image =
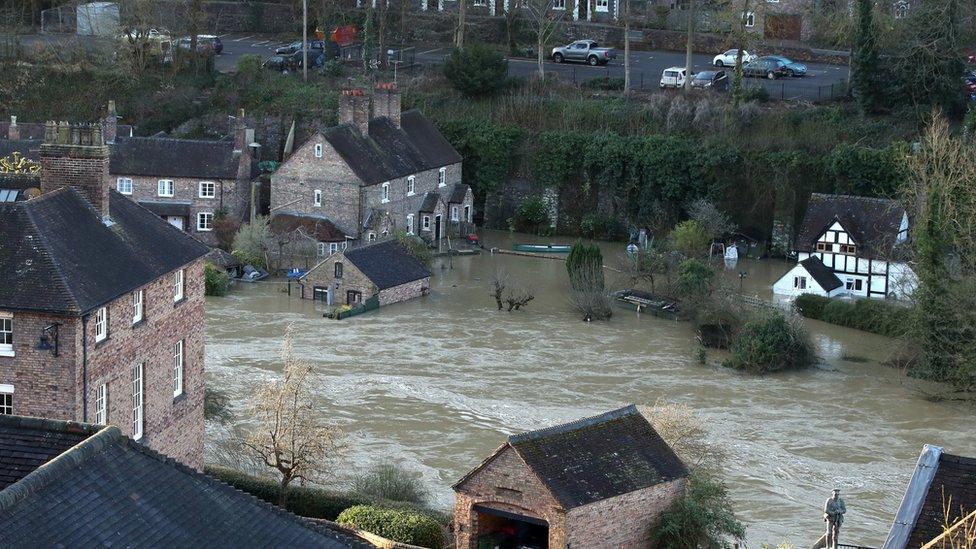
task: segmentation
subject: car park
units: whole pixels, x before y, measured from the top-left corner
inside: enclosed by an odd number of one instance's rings
[[[782,77],[787,76],[784,62],[764,58],[756,60],[744,65],[742,70],[745,77],[754,77],[767,78],[771,80]]]
[[[211,51],[214,53],[219,55],[223,49],[223,45],[219,37],[212,35],[197,35],[197,50],[202,52],[205,51]],[[192,38],[188,36],[180,39],[177,46],[182,49],[189,50],[192,42]]]
[[[799,63],[791,60],[791,59],[781,56],[772,55],[759,58],[762,59],[769,59],[782,62],[787,76],[792,77],[799,77],[806,76],[807,72],[807,68],[805,64]]]
[[[276,48],[275,53],[279,55],[290,55],[302,51],[302,41],[298,41],[281,47]],[[308,43],[308,49],[310,53],[314,50],[324,51],[325,45],[323,40],[310,40]]]
[[[687,72],[685,67],[671,67],[663,71],[660,83],[660,88],[680,88],[684,86]],[[692,77],[696,76],[693,72]]]
[[[713,59],[713,65],[717,67],[732,67],[736,66],[738,57],[738,49],[731,49],[717,55]],[[743,49],[742,54],[742,59],[743,63],[748,63],[756,60],[757,56]]]
[[[692,88],[723,92],[729,90],[729,78],[727,73],[723,70],[714,71],[714,70],[700,72],[694,75],[691,84]]]
[[[568,45],[554,48],[551,53],[551,58],[554,62],[559,63],[566,61],[573,61],[584,62],[592,66],[594,66],[608,63],[617,56],[615,50],[608,48],[601,48],[598,43],[592,40],[578,40]]]

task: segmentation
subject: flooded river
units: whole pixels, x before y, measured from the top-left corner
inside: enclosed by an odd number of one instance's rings
[[[847,503],[845,542],[880,547],[924,442],[943,445],[948,451],[976,456],[976,433],[973,410],[965,405],[927,402],[901,374],[878,364],[894,349],[891,339],[811,321],[807,322],[823,364],[810,370],[760,378],[727,370],[718,365],[725,355],[713,351],[706,366],[699,365],[692,326],[619,309],[609,322],[581,323],[568,302],[565,263],[553,260],[484,254],[435,262],[431,296],[341,321],[323,319],[317,304],[285,295],[280,284],[240,285],[226,298],[208,298],[207,383],[228,392],[234,417],[227,425],[208,424],[208,440],[219,442],[247,420],[247,406],[257,387],[279,371],[278,356],[282,332],[291,323],[298,324],[296,351],[314,362],[318,409],[348,432],[348,449],[342,465],[345,480],[376,462],[393,461],[422,474],[438,507],[452,506],[451,484],[490,454],[508,434],[565,422],[630,403],[651,404],[661,399],[686,403],[706,417],[713,440],[730,455],[725,473],[741,519],[748,525],[748,546],[787,540],[806,547],[823,531],[819,508],[834,486],[841,488]],[[487,286],[499,268],[534,291],[536,297],[524,311],[497,312]],[[744,291],[769,298],[770,283],[787,269],[787,263],[741,261],[731,275],[745,270]],[[512,236],[493,232],[486,243],[510,249]],[[622,251],[622,245],[605,245],[607,264]],[[539,240],[519,235],[519,242]]]

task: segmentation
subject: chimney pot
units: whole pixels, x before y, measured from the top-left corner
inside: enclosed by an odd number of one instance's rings
[[[101,123],[76,124],[48,121],[45,125],[44,141],[40,148],[41,174],[41,191],[45,193],[64,187],[73,186],[84,196],[101,217],[109,215],[109,149],[105,142]]]

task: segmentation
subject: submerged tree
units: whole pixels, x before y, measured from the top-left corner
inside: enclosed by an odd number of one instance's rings
[[[534,294],[532,290],[513,281],[507,272],[498,270],[492,280],[492,295],[500,312],[507,307],[507,311],[518,310],[526,305],[534,299]]]
[[[566,264],[572,290],[571,301],[576,309],[583,315],[584,321],[609,319],[612,315],[611,300],[605,288],[602,254],[598,245],[594,244],[585,244],[581,241],[577,241],[572,247],[567,259]]]

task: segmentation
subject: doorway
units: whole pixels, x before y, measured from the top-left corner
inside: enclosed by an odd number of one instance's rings
[[[589,0],[577,0],[578,20],[583,21],[587,20],[587,17]]]
[[[435,241],[439,241],[441,238],[442,216],[438,214],[439,215],[435,215],[435,219],[434,236]]]
[[[549,530],[547,521],[536,518],[490,508],[482,505],[476,505],[475,510],[477,514],[477,547],[496,547],[500,549],[548,549],[548,542]]]

